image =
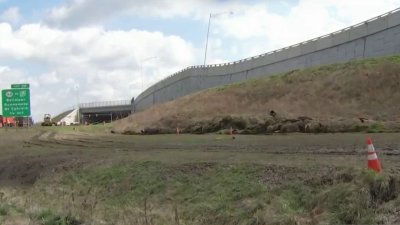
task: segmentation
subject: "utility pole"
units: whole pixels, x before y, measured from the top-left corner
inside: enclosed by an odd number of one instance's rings
[[[224,14],[228,14],[232,15],[234,13],[231,11],[227,12],[213,13],[215,14],[210,13],[209,16],[208,26],[206,40],[205,52],[204,57],[204,62],[203,64],[205,67],[206,63],[207,53],[209,37],[210,26],[211,24],[211,19],[212,17],[216,17]]]

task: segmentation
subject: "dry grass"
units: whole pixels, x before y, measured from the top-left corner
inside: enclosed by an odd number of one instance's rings
[[[210,119],[216,116],[237,115],[266,116],[271,109],[283,117],[296,118],[300,116],[307,116],[319,121],[338,121],[353,122],[361,116],[370,120],[383,122],[399,120],[400,110],[398,102],[400,102],[400,56],[387,58],[367,60],[314,68],[300,71],[294,71],[281,75],[272,76],[256,80],[211,89],[186,96],[174,101],[156,105],[142,112],[137,113],[126,119],[116,123],[113,130],[120,132],[129,130],[138,132],[145,127],[164,127],[169,129],[199,121]]]

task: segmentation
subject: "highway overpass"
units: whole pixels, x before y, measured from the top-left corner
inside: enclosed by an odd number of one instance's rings
[[[86,123],[90,124],[106,122],[106,123],[110,122],[127,117],[132,113],[132,105],[130,100],[121,100],[117,101],[112,101],[96,102],[79,104],[80,120],[81,124],[86,124]]]
[[[134,111],[132,101],[134,100],[119,100],[117,101],[107,101],[86,103],[82,103],[78,105],[77,110],[66,110],[62,113],[55,117],[54,116],[54,121],[57,122],[68,121],[67,117],[69,118],[73,118],[74,123],[87,124],[94,124],[106,122],[107,123],[120,119],[124,118],[130,115]],[[73,113],[73,115],[70,114]]]

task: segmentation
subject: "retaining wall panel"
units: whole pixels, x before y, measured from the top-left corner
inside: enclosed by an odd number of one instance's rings
[[[400,52],[400,33],[399,33],[395,35],[394,44],[393,42],[394,48],[392,49],[396,52]]]
[[[344,61],[349,61],[355,58],[355,43],[354,41],[349,43],[348,43],[344,45],[345,53],[343,60]]]
[[[299,46],[293,47],[291,47],[287,49],[288,53],[288,57],[291,58],[296,57],[300,55],[301,55],[301,49],[300,44]]]
[[[194,92],[201,90],[200,85],[201,85],[199,81],[200,81],[199,77],[197,76],[193,76],[187,79],[191,80],[190,81],[191,87],[191,91]]]
[[[233,63],[235,64],[232,64],[228,66],[229,68],[227,71],[227,73],[231,74],[236,72],[240,71],[239,68],[240,70],[240,65],[237,63]]]
[[[266,65],[276,62],[275,55],[276,54],[272,53],[270,54],[266,54],[264,58],[264,61],[265,65]]]
[[[264,73],[265,75],[272,74],[278,74],[282,72],[282,63],[276,63],[270,66],[271,67],[266,67],[264,71],[265,71]]]
[[[338,55],[336,63],[340,62],[344,62],[348,60],[347,54],[348,50],[348,48],[347,44],[345,45],[338,46]]]
[[[194,92],[197,91],[197,87],[196,89],[197,83],[197,79],[194,77],[189,77],[191,78],[187,78],[187,85],[189,86],[183,86],[182,88],[185,92],[185,93],[189,94]]]
[[[365,40],[364,39],[360,39],[355,41],[353,42],[355,42],[354,49],[354,58],[359,59],[361,59],[363,57],[364,53]]]
[[[350,40],[354,40],[360,38],[361,38],[367,35],[368,31],[367,26],[367,24],[363,24],[356,27],[353,27],[350,31],[350,36]]]
[[[265,65],[264,62],[264,57],[260,57],[253,59],[251,62],[252,66],[250,67],[255,68],[260,67]]]
[[[285,63],[285,67],[286,69],[284,70],[291,71],[297,69],[297,60],[299,59],[295,58],[290,58],[292,59],[288,59]],[[284,71],[280,71],[279,73],[283,72]],[[303,57],[305,56],[300,56]]]
[[[206,74],[212,76],[217,74],[218,68],[216,67],[210,67],[206,69],[208,70],[207,71]]]
[[[317,50],[317,41],[311,41],[305,44],[301,45],[301,52],[302,56],[304,54],[308,54]]]
[[[393,13],[389,15],[388,20],[388,27],[391,27],[396,26],[400,24],[400,11]]]
[[[400,46],[400,33],[399,33],[395,30],[386,30],[387,34],[384,39],[383,53],[384,55],[389,54],[391,55],[396,53],[399,52]],[[400,29],[400,26],[399,27]]]
[[[141,111],[141,110],[151,107],[153,104],[152,99],[152,95],[149,96],[143,99],[142,100],[140,103],[140,104],[137,108],[137,110]]]
[[[332,45],[332,36],[326,36],[326,37],[319,39],[316,41],[317,49],[318,50],[327,49],[325,48],[330,48]]]
[[[253,68],[252,65],[252,61],[250,60],[247,60],[243,61],[240,65],[240,69],[237,71],[242,71],[249,70]]]
[[[381,55],[384,48],[384,33],[386,32],[382,32],[369,36],[367,39],[366,43],[365,56],[368,57],[374,57],[379,56]]]
[[[274,54],[274,61],[272,62],[277,62],[285,60],[288,58],[288,51],[284,49],[280,50],[282,51],[276,52]]]
[[[306,58],[306,62],[309,64],[306,66],[313,67],[317,65],[320,65],[321,63],[321,53],[319,52],[314,52],[304,57],[308,58],[308,61]]]
[[[328,63],[336,63],[337,61],[338,56],[339,48],[338,46],[331,48],[331,51],[329,51],[329,54],[327,59],[329,60]]]
[[[262,77],[267,75],[271,73],[268,71],[268,67],[260,67],[258,68],[257,68],[253,70],[247,71],[246,79],[249,80]],[[270,67],[269,69],[271,69]]]
[[[206,76],[206,79],[204,79],[203,86],[205,88],[207,88],[215,86],[219,84],[219,83],[215,76]]]
[[[247,74],[246,76],[247,71],[244,71],[244,72],[232,74],[231,75],[230,74],[231,78],[230,77],[231,81],[236,83],[238,82],[242,82],[246,80],[247,78]]]
[[[334,34],[333,36],[332,34],[332,46],[339,45],[349,41],[350,39],[350,31],[348,30],[343,30],[342,32]]]
[[[387,17],[379,18],[378,18],[372,21],[368,22],[367,27],[368,31],[368,35],[371,35],[378,32],[383,30],[387,28],[388,26],[388,21]]]

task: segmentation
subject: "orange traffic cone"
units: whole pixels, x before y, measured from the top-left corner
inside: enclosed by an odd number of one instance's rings
[[[382,171],[381,165],[379,160],[376,154],[374,146],[373,146],[371,138],[368,138],[367,141],[368,159],[368,168],[373,170],[379,173],[380,172]]]

